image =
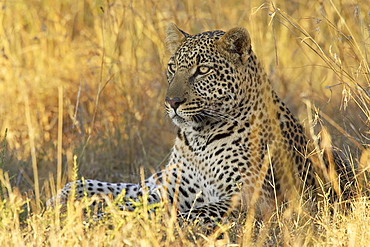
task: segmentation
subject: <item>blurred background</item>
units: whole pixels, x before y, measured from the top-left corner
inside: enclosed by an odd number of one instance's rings
[[[367,148],[369,141],[369,111],[370,1],[317,1],[289,0],[276,2],[231,0],[155,1],[95,1],[91,0],[67,1],[46,0],[42,1],[1,1],[0,17],[0,168],[9,173],[12,184],[23,191],[34,190],[36,185],[42,196],[48,193],[48,180],[58,181],[59,187],[72,178],[73,157],[77,156],[78,176],[113,182],[140,182],[140,167],[144,167],[146,177],[166,162],[177,130],[165,115],[163,100],[167,85],[165,74],[166,65],[169,55],[164,46],[166,27],[171,21],[190,34],[216,29],[227,30],[236,26],[242,26],[248,29],[252,38],[253,49],[263,64],[277,93],[307,129],[314,125],[317,134],[322,124],[328,128],[334,143],[353,160],[359,159],[362,148]]]

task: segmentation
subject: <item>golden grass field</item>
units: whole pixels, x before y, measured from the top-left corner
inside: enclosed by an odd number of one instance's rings
[[[113,216],[106,222],[85,222],[81,213],[84,203],[68,206],[68,213],[60,218],[58,209],[45,209],[45,201],[75,176],[114,182],[139,182],[144,172],[147,176],[160,165],[165,164],[176,130],[164,113],[163,101],[166,85],[165,70],[169,55],[164,48],[165,28],[171,21],[189,33],[218,29],[227,30],[236,26],[246,27],[251,33],[254,50],[264,65],[278,94],[307,129],[313,128],[317,134],[323,124],[329,131],[334,144],[363,169],[370,165],[368,157],[370,100],[370,1],[331,0],[319,1],[277,1],[273,3],[255,0],[149,1],[138,0],[104,1],[52,1],[19,0],[1,2],[0,15],[0,155],[0,246],[236,246],[263,245],[276,224],[281,230],[277,234],[278,242],[288,246],[367,246],[370,242],[370,201],[363,195],[350,202],[350,210],[344,211],[324,201],[315,217],[302,213],[282,213],[274,224],[266,222],[259,234],[254,234],[253,221],[239,222],[221,227],[217,233],[224,232],[223,237],[199,235],[194,228],[178,229],[175,217],[158,214],[149,218],[146,208],[133,213],[117,211],[113,206],[108,206]]]

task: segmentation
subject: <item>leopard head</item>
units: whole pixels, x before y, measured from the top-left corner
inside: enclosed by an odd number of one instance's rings
[[[234,28],[227,32],[219,31],[210,31],[194,35],[190,35],[181,30],[175,24],[170,24],[167,29],[167,38],[166,40],[167,48],[172,55],[168,63],[167,75],[168,83],[168,87],[165,100],[166,111],[175,124],[180,127],[196,127],[225,119],[232,119],[237,112],[240,105],[246,100],[245,95],[246,91],[254,85],[246,85],[247,77],[253,77],[254,70],[246,69],[255,63],[251,58],[255,57],[252,53],[250,36],[246,29],[239,27]]]

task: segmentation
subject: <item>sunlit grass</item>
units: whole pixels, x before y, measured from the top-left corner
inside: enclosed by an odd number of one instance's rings
[[[0,108],[0,134],[1,138],[0,153],[0,242],[2,246],[43,245],[119,245],[148,246],[232,244],[249,245],[252,239],[257,243],[264,243],[277,224],[281,230],[275,234],[277,240],[295,246],[315,245],[352,246],[366,246],[369,242],[370,219],[368,211],[370,204],[366,197],[355,198],[346,214],[339,206],[323,202],[317,214],[293,213],[289,210],[264,223],[257,237],[250,221],[247,225],[242,219],[222,228],[218,232],[227,232],[222,239],[217,239],[218,234],[211,236],[199,236],[195,228],[181,229],[175,223],[175,217],[162,214],[149,217],[144,210],[141,214],[117,211],[113,205],[109,207],[113,214],[107,221],[86,223],[81,211],[85,203],[69,206],[67,216],[59,217],[58,211],[48,210],[43,213],[44,204],[67,180],[72,180],[77,169],[78,176],[115,182],[140,182],[140,166],[144,167],[146,176],[166,162],[176,130],[164,115],[163,100],[167,84],[164,71],[168,57],[163,44],[165,29],[169,22],[174,22],[182,29],[190,33],[216,29],[226,30],[236,26],[246,27],[251,34],[253,48],[265,67],[277,92],[308,130],[314,125],[314,133],[319,133],[322,124],[328,128],[333,141],[353,163],[359,163],[361,169],[367,169],[370,157],[367,150],[369,142],[369,76],[370,29],[368,2],[335,1],[280,1],[274,4],[267,4],[262,1],[211,1],[126,1],[118,2],[96,1],[21,1],[2,1],[0,13],[0,94],[2,101]],[[359,190],[366,190],[367,180],[361,177]]]

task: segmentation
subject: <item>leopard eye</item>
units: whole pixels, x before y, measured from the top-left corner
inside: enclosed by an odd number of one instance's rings
[[[168,69],[171,73],[175,73],[177,69],[177,68],[176,64],[172,63],[170,64],[168,64]]]
[[[206,66],[201,66],[199,67],[198,68],[198,73],[201,74],[205,74],[209,72],[210,70],[210,68]]]

